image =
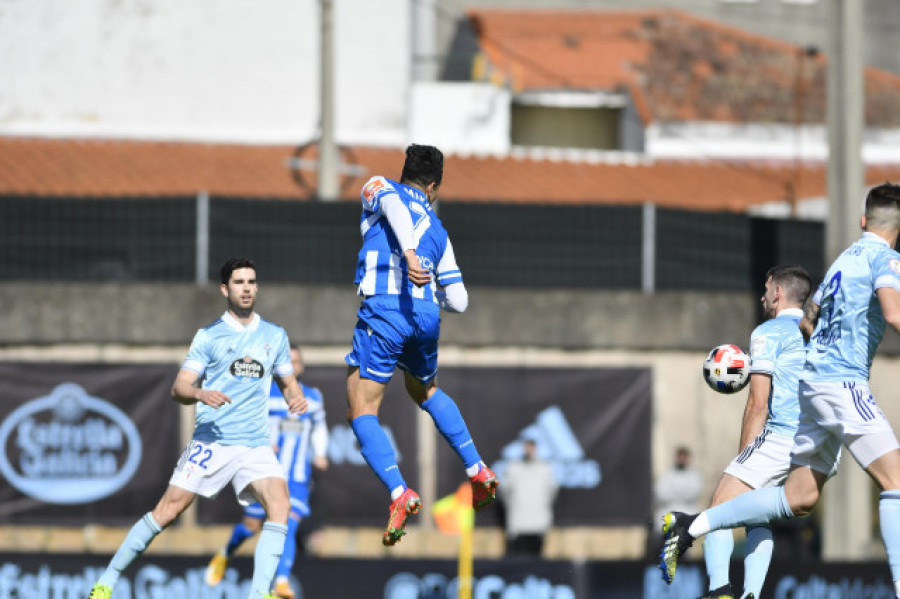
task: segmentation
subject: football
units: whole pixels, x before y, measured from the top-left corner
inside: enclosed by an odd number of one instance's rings
[[[717,346],[710,351],[703,364],[703,373],[704,379],[710,388],[720,393],[729,394],[735,393],[743,389],[749,381],[750,367],[750,357],[737,345],[726,344]]]

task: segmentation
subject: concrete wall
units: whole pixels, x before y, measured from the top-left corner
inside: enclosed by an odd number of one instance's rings
[[[748,294],[731,293],[715,294],[693,292],[646,295],[635,292],[600,292],[588,290],[517,290],[470,288],[470,309],[463,315],[445,315],[442,340],[447,344],[466,346],[530,346],[542,348],[703,350],[723,342],[745,343],[756,318],[755,298]],[[109,343],[132,345],[177,345],[189,342],[195,330],[215,319],[226,307],[217,285],[198,286],[191,284],[47,283],[6,282],[0,288],[0,345],[28,344]],[[291,337],[306,345],[346,345],[354,322],[358,300],[352,286],[290,285],[268,285],[262,284],[257,309],[267,318],[285,326]]]

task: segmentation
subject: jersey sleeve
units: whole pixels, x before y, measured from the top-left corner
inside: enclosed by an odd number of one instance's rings
[[[187,356],[182,364],[181,368],[195,372],[200,376],[204,374],[207,366],[211,360],[211,340],[205,330],[201,329],[195,335],[189,350]]]
[[[775,370],[775,365],[778,351],[779,339],[775,332],[770,330],[766,327],[759,326],[755,329],[751,336],[750,347],[750,354],[751,360],[750,373],[773,374]]]
[[[291,362],[289,341],[286,333],[282,329],[274,364],[273,373],[277,376],[284,377],[293,375],[293,366]]]
[[[889,288],[900,291],[900,254],[893,251],[886,251],[878,255],[873,265],[874,285],[874,289]]]
[[[361,191],[361,201],[364,209],[372,212],[381,213],[381,202],[384,197],[391,194],[398,195],[396,191],[389,181],[381,176],[374,176],[364,185]]]
[[[444,287],[453,283],[459,283],[463,282],[462,274],[456,262],[455,256],[452,245],[448,237],[444,251],[437,267],[437,280],[438,284]]]

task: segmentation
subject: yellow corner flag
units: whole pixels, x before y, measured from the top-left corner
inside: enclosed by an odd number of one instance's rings
[[[460,534],[460,542],[458,564],[458,599],[471,599],[472,595],[473,562],[472,549],[472,533],[475,521],[475,513],[472,503],[472,491],[469,483],[463,483],[454,494],[442,498],[433,505],[432,513],[439,530],[446,534]]]

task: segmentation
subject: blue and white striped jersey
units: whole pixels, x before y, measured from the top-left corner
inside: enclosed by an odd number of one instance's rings
[[[884,239],[866,231],[862,238],[842,253],[831,266],[813,298],[820,309],[818,322],[809,344],[806,363],[801,379],[808,381],[836,381],[840,382],[867,381],[875,351],[884,334],[885,320],[875,291],[886,286],[900,291],[900,254],[892,249]]]
[[[269,427],[271,444],[278,447],[278,458],[290,483],[308,483],[311,477],[312,457],[325,454],[327,445],[327,432],[322,392],[317,388],[300,383],[308,405],[307,411],[301,414],[291,414],[279,387],[273,381],[269,399]]]
[[[778,434],[792,437],[798,428],[800,412],[798,398],[799,377],[804,365],[806,350],[804,339],[798,325],[802,317],[802,310],[798,308],[783,309],[777,316],[759,325],[751,334],[750,349],[751,363],[750,372],[770,375],[772,379],[768,407],[768,417],[765,428]]]
[[[269,444],[268,401],[273,374],[281,377],[293,374],[289,350],[289,341],[284,329],[254,314],[252,321],[245,327],[227,312],[221,318],[196,333],[182,368],[195,372],[202,377],[202,388],[217,390],[227,395],[232,401],[216,409],[198,402],[196,408],[194,439],[205,443],[218,442],[225,445],[262,446]]]
[[[408,296],[438,303],[435,293],[438,285],[444,287],[452,283],[462,282],[462,275],[458,267],[448,235],[424,193],[417,189],[376,175],[370,179],[361,191],[362,211],[360,226],[363,244],[359,253],[355,281],[358,286],[358,294],[363,296],[386,295]],[[416,245],[416,252],[422,267],[430,271],[434,277],[429,285],[418,287],[408,280],[406,263],[402,258],[402,251],[395,235],[382,209],[382,199],[391,194],[398,196],[411,215]]]

